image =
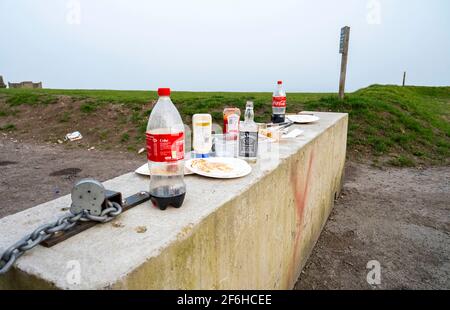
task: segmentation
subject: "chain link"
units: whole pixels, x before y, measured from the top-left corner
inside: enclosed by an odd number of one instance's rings
[[[122,207],[117,203],[106,200],[107,207],[103,210],[99,216],[91,215],[86,209],[77,214],[71,213],[63,215],[59,219],[52,223],[46,224],[39,227],[29,234],[5,250],[0,257],[0,275],[6,273],[12,266],[16,260],[26,252],[37,246],[37,245],[58,233],[66,231],[75,226],[78,222],[87,221],[93,221],[105,223],[110,221],[122,213]]]

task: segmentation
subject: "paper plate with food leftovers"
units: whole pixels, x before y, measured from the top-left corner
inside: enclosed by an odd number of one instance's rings
[[[185,168],[188,169],[194,173],[200,175],[207,177],[216,178],[222,178],[226,179],[231,178],[237,178],[245,176],[251,173],[252,168],[247,162],[241,159],[229,157],[210,157],[212,158],[207,158],[191,159],[185,162]]]

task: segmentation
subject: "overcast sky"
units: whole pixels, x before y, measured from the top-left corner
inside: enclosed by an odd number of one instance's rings
[[[287,91],[337,91],[341,56],[338,52],[340,28],[345,25],[351,26],[351,30],[347,86],[350,91],[372,84],[400,84],[404,70],[408,72],[407,83],[417,85],[450,85],[450,0],[317,0],[313,1],[285,0],[89,0],[0,0],[0,73],[6,81],[41,80],[46,88],[128,89],[155,89],[160,86],[168,86],[176,90],[271,91],[278,79],[284,79]]]

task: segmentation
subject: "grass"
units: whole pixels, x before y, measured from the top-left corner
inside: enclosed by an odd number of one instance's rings
[[[17,129],[15,125],[13,124],[9,124],[11,123],[7,124],[3,126],[0,127],[0,131],[13,131]]]
[[[416,166],[416,162],[412,159],[403,155],[398,156],[398,157],[390,159],[388,162],[390,165],[400,167],[412,167]]]
[[[69,122],[71,119],[70,113],[68,112],[63,112],[63,113],[60,119],[59,120],[60,122],[65,123]]]
[[[288,112],[307,110],[344,112],[349,113],[348,146],[350,156],[357,158],[368,158],[377,163],[399,166],[413,166],[419,164],[450,164],[450,87],[403,87],[388,85],[373,85],[347,95],[344,101],[339,101],[335,93],[288,93]],[[140,148],[144,142],[144,135],[148,116],[151,111],[151,103],[158,99],[155,91],[74,90],[37,89],[33,90],[11,89],[0,89],[0,99],[6,97],[4,106],[0,105],[0,115],[7,119],[11,108],[23,105],[47,105],[57,102],[59,95],[70,96],[74,102],[81,102],[79,109],[84,118],[101,116],[106,108],[113,106],[119,107],[122,114],[114,123],[118,127],[117,142],[127,143],[127,148],[135,150]],[[172,98],[186,124],[190,124],[194,113],[210,113],[216,123],[221,124],[223,107],[236,106],[244,111],[246,100],[253,100],[257,122],[266,122],[270,120],[271,110],[271,93],[222,92],[173,92]],[[72,122],[71,118],[61,113],[60,122]]]
[[[397,166],[414,166],[416,161],[437,164],[447,163],[450,156],[450,87],[405,87],[374,85],[348,95],[344,101],[340,101],[334,96],[322,98],[316,101],[306,103],[307,108],[313,110],[329,110],[349,113],[350,118],[349,133],[349,145],[352,150],[358,152],[368,152],[374,156],[389,156],[393,158],[388,162]]]
[[[87,104],[83,104],[80,106],[80,110],[83,112],[88,114],[93,112],[97,110],[97,107],[94,105],[90,103],[85,103]]]
[[[125,134],[122,134],[121,138],[121,142],[123,143],[128,141],[130,137],[128,133],[123,133]]]
[[[69,96],[74,100],[87,101],[80,106],[81,111],[88,114],[94,112],[100,107],[111,104],[118,104],[123,105],[133,111],[130,117],[133,123],[138,123],[144,115],[137,115],[133,112],[140,112],[142,106],[152,101],[157,100],[157,93],[154,91],[127,91],[105,90],[67,90],[45,89],[0,89],[0,94],[7,94],[7,104],[14,106],[22,104],[30,105],[43,104],[48,104],[57,101],[57,97],[62,95]],[[192,115],[196,113],[211,113],[215,120],[221,122],[223,106],[236,106],[244,110],[247,99],[254,101],[257,121],[265,121],[270,119],[271,107],[270,108],[271,93],[221,92],[173,92],[171,98],[176,104],[186,123],[190,123]],[[289,102],[296,105],[305,103],[311,100],[318,99],[325,95],[331,95],[324,93],[293,93],[289,95]],[[144,112],[146,119],[151,110]]]

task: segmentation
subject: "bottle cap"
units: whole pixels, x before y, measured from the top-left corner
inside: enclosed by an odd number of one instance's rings
[[[283,84],[282,83],[282,81],[280,80],[276,83],[279,85]]]
[[[210,157],[209,154],[195,153],[194,156],[194,158],[208,158]]]
[[[158,88],[158,96],[170,96],[171,91],[170,88]]]

